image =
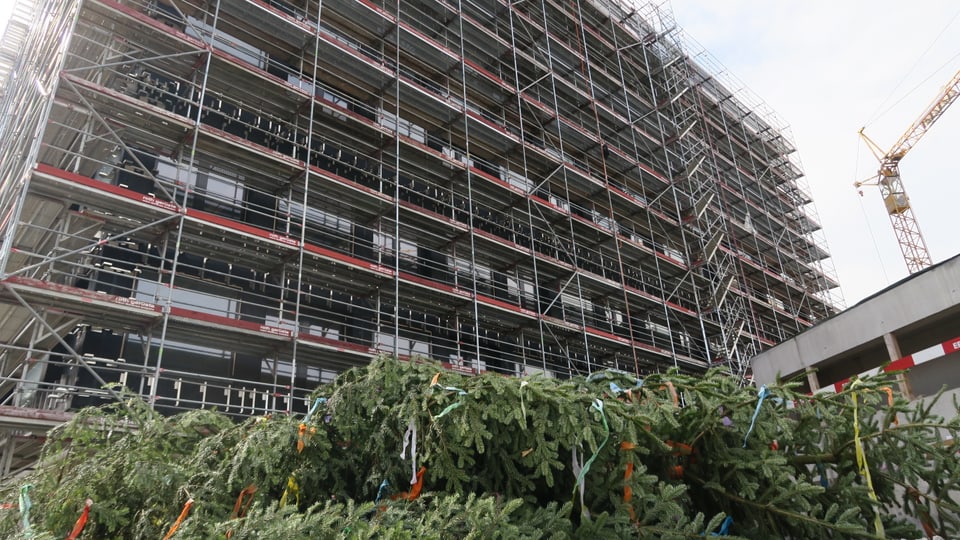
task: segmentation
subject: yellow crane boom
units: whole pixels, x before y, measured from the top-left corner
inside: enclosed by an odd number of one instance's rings
[[[937,97],[886,153],[860,129],[859,134],[881,164],[876,176],[866,181],[854,183],[857,188],[863,185],[876,185],[880,188],[881,194],[908,269],[911,274],[931,265],[932,261],[914,215],[899,172],[899,163],[949,107],[960,95],[960,70],[952,78],[941,90]]]

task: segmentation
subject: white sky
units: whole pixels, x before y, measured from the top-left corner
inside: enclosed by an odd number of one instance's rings
[[[865,187],[862,199],[851,184],[875,174],[878,163],[856,134],[860,127],[886,151],[921,113],[960,66],[960,3],[955,0],[894,1],[890,0],[721,0],[671,0],[678,25],[766,103],[790,126],[848,306],[908,274],[877,188]],[[960,252],[960,167],[948,161],[960,150],[960,104],[955,104],[903,160],[900,173],[935,264]]]
[[[0,37],[2,37],[2,30],[5,30],[6,26],[6,23],[9,18],[16,0],[0,0]]]
[[[877,188],[864,188],[864,197],[858,196],[851,183],[872,176],[877,163],[856,134],[866,124],[868,134],[886,150],[924,110],[942,86],[960,67],[960,3],[955,0],[929,0],[906,2],[899,0],[672,0],[669,4],[687,37],[697,42],[774,110],[791,127],[847,306],[908,275]],[[900,169],[916,216],[935,263],[960,253],[960,167],[949,163],[952,153],[960,151],[960,104],[949,110],[904,160]],[[0,28],[4,28],[14,0],[0,0]]]

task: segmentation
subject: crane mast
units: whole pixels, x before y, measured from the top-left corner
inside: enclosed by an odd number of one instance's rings
[[[876,176],[867,181],[854,183],[857,188],[863,185],[878,185],[909,272],[914,273],[931,265],[932,261],[917,221],[914,215],[900,175],[899,164],[906,154],[912,149],[949,107],[960,95],[960,71],[957,71],[919,118],[910,126],[889,151],[885,152],[860,129],[859,133],[881,165]]]

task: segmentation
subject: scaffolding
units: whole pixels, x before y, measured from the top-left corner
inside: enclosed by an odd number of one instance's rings
[[[798,333],[836,311],[826,251],[785,129],[725,86],[697,54],[688,52],[668,8],[609,0],[410,0],[63,0],[21,3],[18,55],[0,49],[0,67],[10,67],[3,94],[0,284],[0,406],[25,419],[25,411],[67,414],[78,407],[116,399],[120,390],[138,395],[163,412],[210,406],[237,416],[302,412],[314,386],[379,354],[433,358],[458,371],[565,377],[607,369],[644,373],[675,367],[694,374],[717,366],[745,379],[750,355]],[[8,429],[3,474],[14,474],[24,451],[25,420]]]

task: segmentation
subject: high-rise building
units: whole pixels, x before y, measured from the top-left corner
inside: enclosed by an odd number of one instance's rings
[[[791,143],[780,124],[746,94],[733,94],[705,55],[687,50],[667,7],[616,0],[19,0],[0,51],[3,74],[0,167],[0,361],[3,405],[26,411],[62,411],[115,398],[122,387],[165,411],[214,406],[237,416],[303,410],[307,393],[318,383],[379,353],[435,358],[459,370],[563,377],[614,368],[640,374],[675,367],[695,373],[718,365],[744,377],[750,356],[835,313],[834,280]]]

